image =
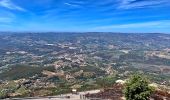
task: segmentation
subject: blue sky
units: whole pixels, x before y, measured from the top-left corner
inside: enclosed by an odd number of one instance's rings
[[[0,0],[0,31],[67,31],[74,31],[79,32],[90,31],[94,31],[101,32],[99,31],[108,32],[161,32],[170,33],[170,0]]]

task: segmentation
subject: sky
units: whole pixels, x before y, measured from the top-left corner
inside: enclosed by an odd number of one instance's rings
[[[157,32],[170,33],[170,0],[0,0],[0,31],[30,31],[47,32],[45,31],[56,32],[60,31],[67,32]]]

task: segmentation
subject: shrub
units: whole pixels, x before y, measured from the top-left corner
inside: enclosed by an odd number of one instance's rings
[[[124,91],[126,100],[148,100],[150,96],[153,91],[153,90],[149,85],[149,81],[142,75],[137,74],[133,75],[126,83],[126,86]]]
[[[0,89],[0,99],[3,99],[7,97],[8,96],[6,91],[2,89],[1,91]]]

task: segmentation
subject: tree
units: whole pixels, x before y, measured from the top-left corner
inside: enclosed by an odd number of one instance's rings
[[[126,83],[126,86],[124,91],[126,99],[127,100],[148,100],[149,98],[149,97],[153,91],[153,90],[149,85],[149,81],[142,75],[136,74],[132,76],[131,77]]]

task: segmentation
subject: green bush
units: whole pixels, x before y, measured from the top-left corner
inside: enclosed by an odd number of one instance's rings
[[[110,87],[115,83],[116,79],[116,78],[112,76],[108,76],[106,77],[97,79],[96,81],[96,85],[97,83],[100,87],[105,88]]]
[[[149,98],[149,97],[153,91],[153,90],[149,85],[149,81],[142,75],[136,74],[134,75],[126,82],[126,86],[124,91],[126,99],[127,100],[148,100]]]
[[[8,96],[6,91],[4,90],[0,90],[0,99],[3,99],[7,97]]]

